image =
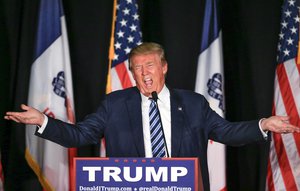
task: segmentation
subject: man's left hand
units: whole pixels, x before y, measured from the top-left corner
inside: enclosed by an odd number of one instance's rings
[[[277,133],[293,133],[295,132],[300,133],[300,127],[293,125],[289,122],[289,117],[287,116],[271,116],[271,117],[264,119],[261,122],[261,127],[263,131],[271,131]]]

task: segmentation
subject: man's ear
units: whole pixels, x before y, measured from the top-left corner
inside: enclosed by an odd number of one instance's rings
[[[163,66],[163,73],[165,76],[168,70],[168,63],[166,61],[165,64]]]

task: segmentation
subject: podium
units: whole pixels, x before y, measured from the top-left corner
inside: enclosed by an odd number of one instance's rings
[[[108,158],[90,157],[88,158],[74,158],[75,185],[73,185],[72,190],[81,191],[202,191],[203,187],[200,168],[198,158]]]

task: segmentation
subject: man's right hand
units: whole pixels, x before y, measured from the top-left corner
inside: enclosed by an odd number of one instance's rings
[[[37,125],[42,126],[44,119],[44,114],[36,109],[28,106],[24,104],[22,104],[20,108],[25,111],[20,112],[10,112],[12,111],[6,112],[4,118],[8,120],[12,120],[18,123],[21,123],[33,125]]]

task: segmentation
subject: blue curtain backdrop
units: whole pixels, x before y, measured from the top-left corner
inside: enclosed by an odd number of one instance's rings
[[[280,21],[281,1],[272,0],[260,1],[233,0],[229,1],[223,0],[221,15],[223,34],[226,104],[226,118],[232,121],[249,120],[269,116],[272,108],[274,74],[276,62],[276,50]],[[111,29],[113,1],[100,0],[82,1],[63,0],[69,36],[76,114],[76,121],[81,120],[88,113],[94,111],[105,94],[106,78],[108,63],[108,52]],[[176,1],[167,0],[161,1],[156,0],[146,1],[138,0],[142,26],[143,40],[159,42],[165,47],[169,66],[167,83],[172,87],[194,90],[197,60],[199,54],[204,0]],[[30,68],[33,58],[33,47],[35,34],[37,13],[39,0],[0,0],[0,108],[1,117],[8,110],[19,110],[19,104],[27,102]],[[40,186],[31,170],[27,165],[24,158],[25,139],[24,134],[24,126],[5,121],[0,117],[0,143],[7,190],[41,190]],[[237,148],[228,147],[227,152],[227,178],[228,190],[245,191],[264,190],[268,150],[268,144],[255,144]],[[98,145],[79,148],[79,156],[98,156]]]

